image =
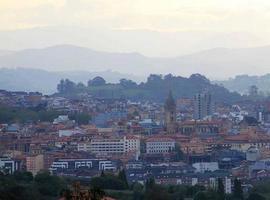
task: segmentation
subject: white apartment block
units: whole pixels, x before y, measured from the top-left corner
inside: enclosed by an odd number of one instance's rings
[[[175,148],[175,141],[173,139],[167,138],[151,138],[146,141],[146,152],[150,154],[161,153],[169,153],[169,152],[174,150]]]
[[[230,178],[226,177],[225,180],[225,193],[227,194],[231,194],[232,192],[232,182]]]
[[[219,169],[218,163],[216,162],[202,162],[198,163],[194,163],[192,166],[196,169],[195,172],[199,173],[203,173],[207,171],[211,171],[211,172],[215,171]]]
[[[117,138],[99,138],[93,139],[92,138],[90,142],[84,142],[78,143],[78,151],[87,151],[98,154],[105,154],[120,153],[135,152],[139,152],[140,150],[140,139],[134,136],[123,136],[125,137]]]

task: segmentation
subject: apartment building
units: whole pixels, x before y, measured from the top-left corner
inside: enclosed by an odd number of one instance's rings
[[[155,138],[150,138],[146,140],[146,152],[150,154],[161,153],[169,153],[169,152],[174,150],[175,148],[175,140],[174,140],[170,138],[157,137]]]
[[[113,138],[95,138],[88,142],[82,142],[78,143],[78,151],[87,151],[98,154],[109,154],[120,153],[135,152],[139,152],[140,150],[140,139],[134,136],[123,136],[125,137]]]

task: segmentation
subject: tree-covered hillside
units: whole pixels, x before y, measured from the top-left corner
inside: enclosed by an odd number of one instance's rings
[[[148,77],[147,81],[137,84],[134,81],[125,79],[121,79],[118,84],[105,83],[107,82],[101,77],[97,77],[89,81],[87,86],[82,83],[75,83],[67,79],[60,82],[57,87],[58,91],[60,95],[69,96],[73,96],[81,93],[86,92],[96,97],[107,98],[127,98],[133,100],[147,100],[159,102],[163,102],[171,89],[175,98],[183,97],[187,97],[191,98],[197,93],[207,91],[212,94],[215,101],[220,102],[232,102],[240,100],[241,96],[237,93],[232,93],[223,87],[218,85],[212,84],[210,82],[207,78],[199,74],[194,74],[187,78],[178,76],[174,76],[170,74],[164,76],[152,74]]]
[[[225,87],[231,91],[235,91],[242,94],[248,94],[250,86],[254,85],[258,87],[260,93],[262,93],[265,95],[269,95],[270,93],[269,84],[270,86],[270,74],[267,74],[262,76],[258,76],[240,75],[235,77],[227,80],[221,81],[215,81],[215,83],[223,85]]]

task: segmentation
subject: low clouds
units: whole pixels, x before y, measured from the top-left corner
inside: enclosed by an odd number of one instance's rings
[[[170,56],[188,53],[214,47],[226,47],[230,48],[239,47],[246,47],[269,44],[270,40],[269,34],[270,30],[269,22],[270,20],[270,0],[168,0],[48,0],[0,0],[0,33],[1,48],[16,49],[39,47],[66,43],[85,46],[99,50],[110,51],[122,51],[126,52],[135,51],[152,56]],[[31,28],[37,28],[34,30],[25,31],[23,36],[20,31],[12,34],[1,33],[7,30],[28,29]]]
[[[2,30],[14,29],[24,27],[53,26],[64,25],[68,26],[72,25],[81,26],[101,26],[109,28],[129,28],[167,30],[187,29],[194,30],[237,31],[268,31],[265,26],[270,18],[269,10],[270,6],[270,2],[266,0],[226,0],[222,1],[210,0],[172,0],[168,1],[162,0],[72,0],[29,0],[25,1],[17,0],[0,1],[0,21]],[[253,29],[255,25],[257,30]]]

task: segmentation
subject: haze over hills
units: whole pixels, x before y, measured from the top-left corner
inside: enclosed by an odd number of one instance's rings
[[[217,47],[234,48],[261,46],[269,43],[270,41],[262,36],[244,31],[237,31],[231,32],[204,30],[161,30],[148,28],[123,28],[125,27],[114,28],[101,26],[94,26],[92,23],[91,26],[84,27],[78,26],[48,26],[4,31],[0,31],[0,40],[1,48],[4,49],[19,50],[33,48],[42,48],[48,46],[53,46],[59,44],[73,44],[79,46],[83,46],[100,51],[111,52],[138,52],[144,55],[152,57],[162,57],[177,56],[196,52]]]
[[[220,84],[221,84],[225,87],[231,91],[235,91],[241,94],[248,94],[250,86],[255,85],[258,87],[259,91],[259,92],[263,92],[264,94],[269,95],[270,91],[269,84],[270,86],[270,74],[264,74],[266,75],[259,76],[239,75],[234,78],[231,78],[227,80],[221,81],[215,81],[215,83]]]
[[[0,68],[0,89],[3,89],[11,91],[25,91],[30,92],[37,91],[41,92],[45,94],[51,94],[57,91],[56,87],[60,80],[68,78],[69,79],[76,82],[82,82],[86,84],[88,80],[93,78],[97,76],[101,76],[105,78],[108,82],[113,83],[117,83],[121,78],[131,79],[138,82],[144,81],[143,77],[136,76],[128,74],[122,74],[118,72],[108,71],[93,72],[83,71],[62,71],[52,72],[44,70],[39,69],[19,68],[14,69]]]
[[[212,78],[213,79],[222,79],[245,73],[248,74],[257,74],[261,75],[269,72],[270,62],[270,46],[266,46],[253,48],[244,48],[236,49],[218,48],[207,50],[192,54],[175,57],[147,57],[137,53],[111,53],[92,50],[88,48],[81,47],[70,45],[60,45],[39,49],[28,49],[7,54],[0,56],[0,67],[13,68],[19,67],[28,68],[42,69],[50,71],[67,71],[71,70],[100,71],[109,70],[142,76],[146,76],[151,73],[160,73],[165,74],[170,73],[183,76],[188,76],[194,73],[200,73]],[[228,70],[228,68],[232,69],[234,70]]]

